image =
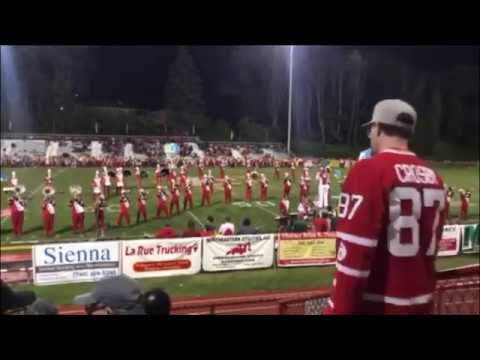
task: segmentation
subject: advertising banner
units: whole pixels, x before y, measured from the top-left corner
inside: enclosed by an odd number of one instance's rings
[[[335,264],[336,256],[336,234],[332,232],[330,233],[291,233],[279,234],[279,243],[277,257],[277,266],[282,267],[309,266]]]

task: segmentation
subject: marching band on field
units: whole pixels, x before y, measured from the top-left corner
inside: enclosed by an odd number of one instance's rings
[[[90,185],[92,189],[92,205],[94,216],[94,226],[100,236],[104,236],[106,227],[105,220],[105,212],[107,201],[111,196],[111,186],[115,184],[115,191],[119,198],[119,212],[116,219],[116,226],[122,226],[124,222],[130,226],[130,190],[126,190],[125,176],[130,172],[120,167],[111,172],[105,165],[102,170],[96,170]],[[187,176],[190,166],[180,166],[178,176],[173,162],[169,161],[167,169],[162,169],[158,163],[155,170],[156,208],[156,218],[171,217],[176,209],[176,214],[180,213],[180,198],[183,193],[183,211],[193,208],[192,182]],[[310,201],[311,180],[308,167],[304,166],[298,185],[299,189],[299,203],[295,214],[302,218],[310,215],[315,207],[322,209],[329,207],[330,191],[330,167],[321,165],[315,176],[318,186],[318,200],[315,204]],[[13,171],[10,181],[11,187],[3,190],[13,192],[8,201],[8,206],[14,236],[21,236],[23,232],[24,216],[26,201],[22,198],[27,189],[20,184],[15,171]],[[42,191],[41,212],[44,234],[48,237],[54,235],[55,208],[55,188],[50,167],[45,178]],[[69,202],[72,229],[75,234],[83,234],[85,230],[85,202],[82,197],[82,186],[70,186],[71,198]],[[249,165],[245,170],[244,185],[244,202],[251,202],[253,197],[253,180],[258,180],[260,201],[268,201],[269,181],[265,174],[253,171]],[[142,186],[142,178],[146,173],[137,165],[134,169],[134,178],[137,191],[136,211],[136,224],[148,221],[147,207],[148,193]],[[276,219],[280,220],[292,215],[290,211],[290,195],[292,186],[296,179],[295,165],[293,161],[290,168],[284,175],[282,194],[278,207],[279,215]],[[201,206],[210,205],[214,190],[215,178],[210,170],[205,174],[204,165],[198,161],[197,170],[201,188]],[[225,165],[222,161],[219,165],[220,178],[223,184],[225,204],[232,204],[232,181],[225,173]],[[459,188],[460,202],[460,218],[467,218],[471,192]],[[454,189],[448,186],[447,197],[447,218],[450,203],[454,195]],[[280,180],[279,164],[276,160],[273,170],[273,179]],[[161,176],[167,176],[166,186],[162,186]],[[342,185],[343,180],[339,178],[339,184]]]

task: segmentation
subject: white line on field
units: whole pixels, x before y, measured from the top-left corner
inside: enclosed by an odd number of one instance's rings
[[[269,210],[264,208],[257,205],[255,205],[253,206],[264,211],[276,217],[279,215]]]
[[[203,223],[198,219],[199,218],[195,216],[191,211],[187,211],[188,214],[201,226],[203,227],[201,228],[205,228]]]

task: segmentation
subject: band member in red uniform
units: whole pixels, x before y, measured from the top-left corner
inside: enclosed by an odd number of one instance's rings
[[[13,231],[16,236],[21,236],[23,233],[23,228],[24,216],[25,204],[18,193],[15,193],[9,200],[10,213]]]
[[[454,189],[450,186],[448,186],[447,191],[447,193],[445,205],[445,220],[448,221],[449,217],[449,212],[451,200],[453,199],[454,195]]]
[[[160,164],[157,164],[156,167],[155,173],[156,187],[159,188],[157,187],[161,186],[161,169]]]
[[[54,223],[55,207],[55,202],[53,198],[54,191],[51,187],[46,187],[43,192],[45,197],[42,203],[42,215],[45,234],[47,237],[53,234]]]
[[[141,189],[142,188],[141,179],[141,172],[140,167],[136,166],[135,169],[135,178],[137,189]]]
[[[201,183],[202,190],[201,205],[203,208],[205,201],[210,205],[210,199],[211,195],[209,179],[205,173],[203,176],[203,179]]]
[[[219,170],[220,172],[219,177],[222,179],[224,179],[225,175],[225,171],[224,168],[225,164],[224,164],[223,160],[220,161]]]
[[[252,200],[252,192],[253,182],[250,174],[248,173],[246,180],[245,181],[245,201],[247,202],[251,202]]]
[[[169,211],[167,205],[168,197],[165,188],[158,186],[157,189],[157,196],[156,194],[157,200],[156,212],[156,216],[158,219],[163,211],[168,219],[169,215]]]
[[[204,175],[204,169],[203,165],[200,160],[198,160],[197,169],[198,173],[198,177],[201,181],[203,179]]]
[[[309,195],[310,187],[310,182],[311,180],[308,168],[307,166],[304,166],[303,173],[303,177],[305,182],[307,186],[307,196]]]
[[[105,210],[107,205],[105,197],[102,193],[98,199],[95,205],[95,213],[94,211],[95,217],[95,228],[100,231],[101,238],[102,237],[104,237],[106,227],[105,220]]]
[[[111,181],[109,173],[108,175],[108,170],[106,166],[104,166],[103,169],[102,179],[102,183],[104,191],[103,192],[107,198],[110,197]]]
[[[289,174],[287,171],[284,175],[283,186],[283,192],[282,197],[289,197],[291,186],[292,184],[289,178]]]
[[[82,234],[84,233],[85,211],[85,206],[84,202],[81,198],[81,197],[80,193],[77,193],[74,197],[72,207],[74,208],[75,214],[75,219],[76,221],[74,227],[74,231],[78,231]]]
[[[139,193],[137,199],[137,211],[136,222],[138,225],[140,221],[140,217],[143,216],[144,222],[147,222],[147,214],[146,205],[147,201],[146,197],[147,193],[144,189],[140,188]]]
[[[120,211],[116,221],[117,226],[121,226],[124,218],[126,219],[127,225],[130,225],[130,215],[129,211],[130,203],[125,191],[126,190],[122,190],[120,198]]]
[[[187,177],[185,169],[185,166],[182,165],[180,168],[180,172],[179,176],[180,182],[180,187],[183,189],[185,189],[187,185]]]
[[[295,182],[296,178],[296,172],[295,161],[293,160],[291,161],[290,172],[290,176],[292,180],[290,181]]]
[[[176,183],[177,175],[175,170],[171,169],[169,172],[168,177],[167,176],[169,186],[171,191],[173,187],[174,187]]]
[[[102,180],[101,178],[98,170],[96,170],[95,175],[91,183],[92,189],[93,204],[95,204],[99,195],[102,193]]]
[[[121,194],[124,188],[124,180],[123,169],[122,167],[118,167],[116,170],[116,192],[117,194]]]
[[[193,208],[193,199],[192,184],[189,180],[184,188],[184,204],[183,202],[184,208],[183,206],[184,212],[187,208],[188,203],[189,204],[190,210]]]
[[[74,195],[72,199],[69,202],[69,203],[71,218],[72,229],[75,234],[77,231],[77,221],[78,223],[77,217],[77,213],[74,204],[76,200],[76,195]]]
[[[266,201],[268,198],[268,180],[264,174],[262,173],[260,176],[260,200],[262,201]]]
[[[208,177],[210,188],[210,193],[213,198],[214,191],[214,187],[215,179],[213,175],[211,170],[209,170],[208,173]]]
[[[232,201],[232,186],[230,178],[227,176],[225,176],[223,184],[224,188],[224,200],[225,204],[231,203]]]
[[[468,215],[469,205],[471,194],[472,193],[463,189],[459,189],[460,199],[461,203],[460,214],[460,218],[464,220],[467,219]]]
[[[284,195],[282,199],[279,204],[279,211],[281,216],[288,216],[289,214],[289,207],[290,203],[287,195]]]
[[[169,211],[170,214],[173,214],[173,208],[176,207],[177,211],[177,216],[180,212],[179,205],[180,192],[177,184],[171,190],[171,199]]]
[[[303,176],[300,177],[299,190],[300,190],[299,195],[299,200],[301,201],[308,196],[308,192],[307,185]]]
[[[274,175],[273,173],[274,179],[279,180],[280,178],[279,167],[279,163],[280,162],[276,161],[274,163]]]

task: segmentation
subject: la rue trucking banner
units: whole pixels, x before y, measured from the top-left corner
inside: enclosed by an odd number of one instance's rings
[[[204,271],[221,271],[250,269],[267,268],[273,266],[274,248],[274,234],[265,234],[261,235],[248,235],[226,236],[211,237],[203,239],[203,257],[202,262]]]
[[[32,252],[33,277],[35,285],[44,285],[82,282],[97,281],[105,277],[115,276],[121,274],[120,257],[120,242],[91,242],[73,243],[33,245]]]
[[[336,233],[314,233],[279,233],[279,242],[277,256],[277,266],[282,267],[310,266],[319,265],[326,265],[335,264],[336,258]]]
[[[122,267],[123,273],[133,278],[140,278],[159,277],[179,275],[190,275],[198,273],[201,268],[201,238],[180,238],[177,239],[137,240],[127,241],[123,241],[122,248]]]
[[[461,226],[457,225],[444,225],[443,230],[442,237],[439,244],[438,256],[453,256],[458,254],[460,249]]]

